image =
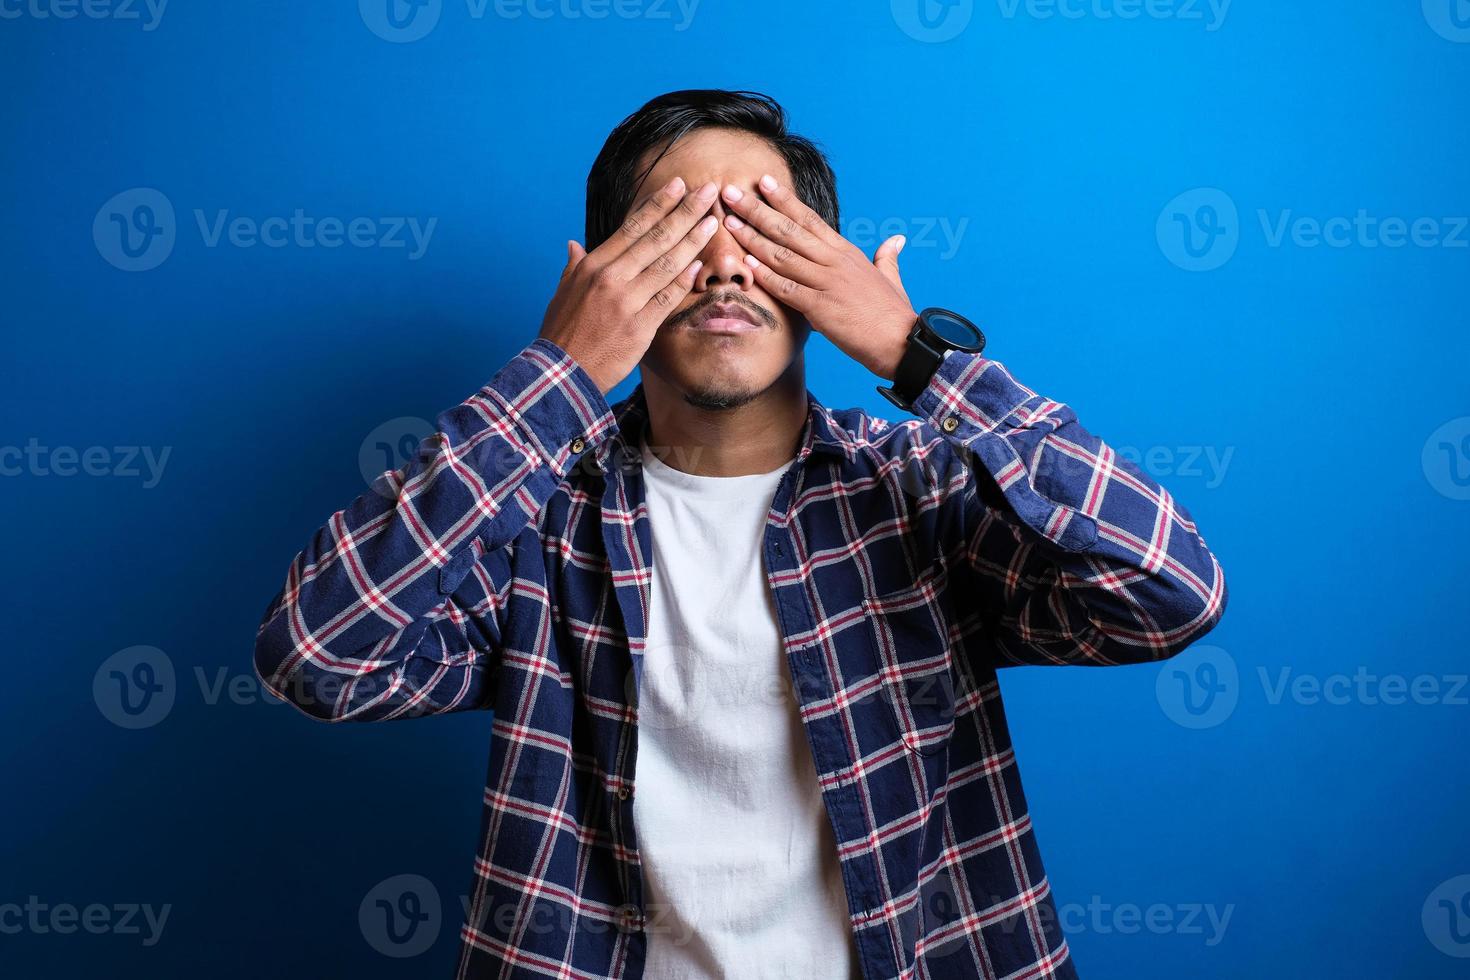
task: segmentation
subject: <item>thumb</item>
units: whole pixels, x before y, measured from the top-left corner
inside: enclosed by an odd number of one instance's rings
[[[898,258],[906,244],[906,236],[898,235],[888,239],[880,246],[875,255],[874,262],[875,267],[881,272],[900,293],[907,296],[902,283],[901,274],[898,262]]]
[[[562,273],[562,278],[564,278],[572,272],[580,263],[585,258],[587,253],[581,244],[574,240],[569,240],[567,244],[568,248],[568,261]]]

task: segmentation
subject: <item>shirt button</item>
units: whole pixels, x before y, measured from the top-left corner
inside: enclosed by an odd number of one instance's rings
[[[629,787],[624,784],[617,789],[616,794],[620,800],[626,800],[631,796],[631,791]]]
[[[959,427],[959,419],[955,416],[949,416],[942,421],[942,429],[946,432],[953,432]]]
[[[576,437],[572,442],[570,446],[571,453],[582,453],[586,447],[584,439],[580,437]]]
[[[618,907],[616,911],[616,924],[620,931],[627,932],[638,931],[638,910],[631,904],[625,904]]]

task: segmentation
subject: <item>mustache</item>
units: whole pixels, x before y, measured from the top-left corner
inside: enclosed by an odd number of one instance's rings
[[[774,315],[771,311],[749,299],[737,290],[729,290],[718,293],[709,293],[692,306],[670,317],[666,325],[675,327],[690,321],[711,307],[719,304],[738,305],[756,317],[760,322],[769,327],[775,327],[777,323]]]

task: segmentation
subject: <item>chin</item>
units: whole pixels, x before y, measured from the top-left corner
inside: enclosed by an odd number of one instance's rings
[[[694,407],[706,410],[729,410],[750,402],[761,393],[756,389],[748,386],[724,386],[702,385],[686,389],[684,393],[684,401]]]

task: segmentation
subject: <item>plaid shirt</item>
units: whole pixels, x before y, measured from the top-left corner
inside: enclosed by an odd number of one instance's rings
[[[866,977],[1075,977],[1030,819],[997,684],[997,669],[1014,664],[1106,665],[1155,661],[1177,653],[1216,624],[1227,602],[1223,573],[1183,508],[1151,479],[1081,427],[1070,409],[1022,387],[996,360],[950,351],[914,407],[919,418],[892,424],[855,409],[827,410],[812,395],[796,458],[779,483],[764,530],[763,554],[792,682],[839,852],[848,911]],[[632,801],[636,783],[637,694],[648,618],[650,533],[638,455],[647,417],[641,387],[611,408],[589,376],[556,344],[536,338],[471,398],[442,414],[412,460],[329,519],[293,563],[258,632],[254,665],[268,687],[312,716],[333,721],[390,720],[472,708],[494,711],[483,820],[458,977],[638,978],[661,913],[645,903]]]

